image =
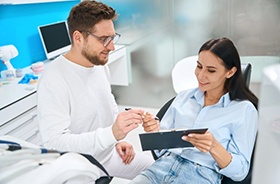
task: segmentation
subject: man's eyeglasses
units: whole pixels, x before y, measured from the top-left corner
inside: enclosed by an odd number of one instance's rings
[[[94,34],[88,31],[81,31],[79,32],[84,32],[88,34],[89,35],[93,36],[94,37],[103,43],[103,46],[106,47],[112,42],[115,44],[119,39],[121,35],[117,33],[114,34],[116,35],[105,37],[101,37],[97,36]]]

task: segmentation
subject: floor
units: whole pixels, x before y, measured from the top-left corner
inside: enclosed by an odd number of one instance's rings
[[[127,137],[126,138],[127,141],[133,145],[135,150],[138,151],[142,151],[140,142],[138,134],[141,132],[145,132],[144,131],[142,127],[143,126],[139,126],[138,128],[129,133]],[[119,105],[119,112],[124,111],[124,109],[128,107],[133,108],[139,108],[144,110],[153,114],[156,114],[158,111],[159,110],[155,108],[139,107],[134,107],[123,105]],[[128,184],[130,180],[114,177],[111,183],[109,184]],[[152,157],[151,153],[149,151],[145,152]]]

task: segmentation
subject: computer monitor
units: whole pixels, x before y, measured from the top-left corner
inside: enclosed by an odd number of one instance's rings
[[[260,89],[259,103],[258,107],[259,115],[259,123],[257,140],[256,144],[254,162],[253,164],[252,181],[253,184],[274,184],[279,183],[280,163],[280,103],[280,63],[275,65],[271,65],[264,68],[263,73]]]
[[[47,58],[48,59],[52,59],[66,52],[70,49],[71,43],[67,27],[67,23],[65,21],[61,22],[58,22],[45,25],[38,26],[38,29],[39,33],[44,49],[45,54]]]

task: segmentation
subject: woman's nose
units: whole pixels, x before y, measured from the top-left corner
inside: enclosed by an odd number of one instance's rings
[[[204,71],[202,70],[200,70],[197,75],[198,80],[199,79],[203,79],[205,75],[204,76]]]

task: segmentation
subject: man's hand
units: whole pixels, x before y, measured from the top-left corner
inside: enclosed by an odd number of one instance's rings
[[[117,117],[115,122],[112,127],[113,134],[116,140],[118,141],[126,137],[127,134],[134,129],[138,127],[138,125],[142,123],[142,116],[144,112],[143,110],[137,109],[132,109],[119,113]]]
[[[124,164],[129,164],[134,159],[135,153],[133,149],[133,146],[130,144],[126,142],[120,142],[116,145],[116,149],[122,159]]]
[[[160,128],[159,119],[148,112],[147,111],[144,115],[143,113],[143,123],[142,125],[145,131],[148,132],[155,132],[159,131]]]

